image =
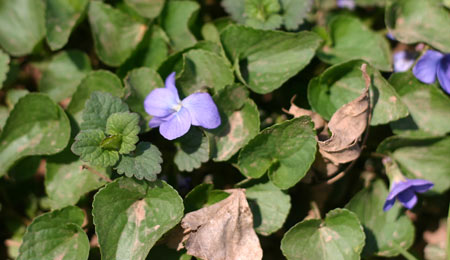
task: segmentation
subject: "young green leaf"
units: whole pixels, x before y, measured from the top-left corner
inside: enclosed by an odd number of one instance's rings
[[[138,135],[140,131],[139,122],[139,115],[135,113],[125,112],[118,112],[110,115],[107,120],[106,127],[106,134],[113,136],[120,136],[121,140],[119,152],[121,154],[127,154],[135,150],[136,148],[135,144],[139,141]]]
[[[288,260],[319,259],[325,260],[344,259],[359,259],[364,246],[365,234],[356,214],[348,210],[337,208],[327,213],[324,220],[315,219],[305,220],[297,224],[286,232],[281,242],[281,249],[284,255]]]
[[[387,212],[383,211],[383,206],[388,195],[388,191],[383,181],[378,180],[369,187],[357,193],[345,207],[356,214],[363,225],[366,236],[366,242],[362,254],[365,258],[374,255],[386,257],[396,256],[401,252],[397,247],[408,249],[412,244],[414,240],[414,227],[411,221],[404,212],[399,204],[395,204],[393,208]]]
[[[120,174],[125,174],[128,178],[133,176],[140,180],[144,178],[149,181],[156,181],[156,175],[161,172],[161,167],[162,159],[161,154],[158,148],[150,143],[146,142],[140,142],[137,146],[135,151],[129,155],[123,155],[117,167],[117,172]]]
[[[89,0],[46,0],[46,25],[47,41],[50,47],[53,51],[57,50],[63,47],[67,42],[71,33],[76,25],[79,23],[83,16]]]
[[[96,52],[101,60],[107,65],[116,67],[121,65],[132,53],[142,39],[148,26],[139,23],[129,16],[119,10],[115,9],[109,5],[99,1],[90,1],[88,14]]]
[[[177,149],[177,151],[174,158],[174,162],[177,166],[180,171],[192,171],[200,167],[202,163],[209,161],[210,149],[209,139],[205,136],[204,136],[202,131],[195,127],[191,127],[188,133],[178,139],[175,144]]]
[[[280,27],[282,23],[282,18],[279,13],[281,9],[280,4],[278,0],[245,0],[245,24],[251,27],[259,29],[265,29],[267,30],[272,29],[276,29]]]
[[[66,98],[71,97],[84,77],[86,76],[91,69],[89,58],[85,53],[77,50],[70,50],[61,52],[55,55],[47,66],[43,71],[39,84],[39,91],[48,94],[56,103]]]
[[[289,30],[295,30],[302,24],[308,13],[313,5],[313,0],[281,0],[282,10],[282,15],[284,26]]]
[[[48,155],[57,153],[61,151],[67,146],[70,136],[70,127],[69,120],[63,109],[53,102],[50,98],[45,95],[37,93],[31,93],[20,99],[11,112],[9,117],[0,135],[0,165],[2,165],[0,172],[1,177],[18,159],[31,155]]]
[[[176,191],[171,186],[164,182],[159,180],[155,182],[138,181],[131,178],[120,178],[107,185],[95,195],[93,205],[93,216],[101,252],[103,259],[119,259],[124,260],[145,259],[148,253],[153,246],[161,237],[164,234],[178,224],[183,215],[183,203],[181,198]]]
[[[86,103],[85,107],[83,111],[83,121],[80,126],[80,130],[93,130],[97,129],[105,131],[107,126],[107,121],[112,114],[122,112],[128,112],[129,110],[127,104],[123,102],[120,98],[114,96],[108,93],[102,92],[94,92]],[[115,120],[116,122],[117,116]]]
[[[165,3],[165,0],[125,0],[125,3],[128,5],[140,15],[146,18],[155,18],[159,15],[163,8]]]
[[[47,260],[54,259],[83,260],[87,260],[89,253],[89,241],[88,237],[81,227],[85,217],[82,210],[74,206],[70,206],[62,209],[46,213],[36,218],[28,227],[23,239],[22,245],[20,246],[18,260],[39,259]]]
[[[82,161],[88,162],[95,166],[105,167],[112,166],[119,160],[119,155],[118,150],[120,147],[115,142],[112,147],[108,147],[108,144],[111,145],[111,138],[106,137],[102,130],[98,129],[92,129],[90,130],[83,130],[75,137],[75,141],[71,148],[72,152],[79,156]]]

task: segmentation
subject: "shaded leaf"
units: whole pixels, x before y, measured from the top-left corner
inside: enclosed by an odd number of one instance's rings
[[[71,33],[76,25],[80,22],[89,1],[87,0],[46,0],[46,34],[47,41],[50,47],[53,51],[62,48],[67,42]]]
[[[392,63],[390,50],[388,42],[385,37],[372,31],[357,18],[355,17],[341,15],[333,18],[329,25],[329,28],[332,46],[324,46],[318,54],[318,57],[325,62],[332,64],[342,63],[354,59],[361,59],[366,61],[376,68],[383,71],[391,71],[392,69],[391,63]]]
[[[161,154],[158,148],[150,143],[146,142],[140,142],[137,146],[135,151],[131,155],[123,155],[117,167],[117,172],[120,174],[125,174],[128,178],[133,176],[140,180],[144,178],[149,181],[156,181],[156,175],[161,172],[161,164],[163,161]]]
[[[237,25],[229,25],[221,34],[221,38],[223,46],[228,56],[233,63],[237,77],[244,83],[248,84],[249,88],[258,93],[263,94],[271,92],[279,87],[290,78],[296,74],[308,64],[314,55],[316,50],[319,46],[321,39],[314,33],[309,32],[291,33],[276,31],[269,31],[259,30]]]
[[[81,123],[82,119],[82,112],[85,106],[86,101],[90,98],[93,92],[97,91],[106,92],[111,94],[116,97],[122,97],[124,93],[124,90],[120,81],[115,74],[108,71],[100,70],[95,70],[97,71],[90,72],[82,81],[73,95],[70,103],[67,110],[75,119],[77,123]]]
[[[245,176],[253,178],[259,178],[270,169],[269,176],[274,184],[282,189],[286,189],[295,185],[306,173],[314,160],[316,151],[316,146],[315,133],[311,122],[308,117],[301,117],[292,119],[270,127],[263,130],[244,147],[239,154],[238,165],[239,169]]]
[[[443,52],[450,52],[450,26],[442,26],[450,23],[450,13],[445,8],[440,0],[430,0],[426,1],[418,0],[400,0],[391,2],[386,6],[385,19],[385,23],[387,27],[397,40],[409,44],[419,42],[424,42]]]
[[[57,153],[61,151],[67,146],[70,136],[70,126],[68,118],[64,111],[48,97],[45,95],[36,93],[32,93],[20,99],[11,112],[0,136],[0,165],[2,165],[0,172],[0,176],[4,174],[17,160],[26,156],[35,155],[48,155]]]
[[[39,84],[39,91],[48,94],[56,103],[66,98],[71,97],[82,80],[91,69],[89,57],[83,52],[76,50],[70,50],[61,52],[54,56],[47,66],[43,71]]]
[[[112,149],[106,146],[105,144],[108,140],[102,130],[98,129],[92,129],[90,130],[85,130],[78,133],[73,144],[71,148],[72,152],[79,156],[82,161],[88,162],[95,166],[106,167],[114,165],[119,159],[119,154],[117,149]]]
[[[388,195],[388,191],[385,185],[381,180],[377,180],[374,184],[357,193],[345,207],[357,215],[363,226],[366,237],[366,242],[362,254],[365,258],[374,255],[388,257],[397,256],[401,251],[396,247],[400,247],[407,249],[411,246],[414,240],[414,227],[411,221],[404,212],[399,204],[395,204],[393,208],[387,212],[383,211],[383,206]]]
[[[15,0],[13,1],[3,1],[0,5],[0,32],[0,44],[4,50],[13,56],[22,56],[31,53],[36,45],[42,40],[45,35],[45,6],[43,1],[29,0]]]
[[[450,137],[439,137],[417,138],[409,137],[393,136],[384,140],[377,148],[377,152],[388,155],[397,162],[401,170],[407,177],[428,180],[434,183],[433,191],[441,193],[444,192],[450,188],[450,166],[450,162],[448,159],[448,151],[450,151]]]
[[[128,259],[132,260],[145,258],[152,247],[161,236],[176,225],[181,219],[183,215],[183,205],[182,200],[176,191],[169,185],[162,181],[151,182],[140,181],[130,178],[120,178],[107,185],[95,195],[93,205],[93,212],[94,222],[99,241],[102,258],[107,259],[119,259],[123,260]]]
[[[158,16],[162,10],[164,6],[165,0],[125,0],[125,3],[131,7],[140,15],[146,18],[154,18]]]
[[[197,41],[195,37],[192,33],[189,28],[194,21],[200,7],[198,3],[191,1],[182,1],[175,0],[171,1],[168,1],[166,6],[161,16],[161,23],[162,27],[169,37],[174,50],[178,51],[189,47],[193,46]]]
[[[126,14],[110,6],[99,1],[91,1],[89,5],[88,15],[94,41],[95,50],[101,61],[110,66],[119,66],[129,57],[142,39],[148,26],[141,24]]]
[[[2,89],[3,85],[3,83],[5,80],[7,76],[8,70],[9,72],[9,67],[10,59],[8,55],[1,50],[0,51],[0,89]]]
[[[391,123],[391,127],[396,134],[413,134],[418,130],[427,134],[436,135],[444,135],[450,131],[450,121],[446,119],[450,118],[450,101],[446,95],[439,89],[437,85],[428,85],[418,81],[411,72],[407,72],[403,73],[394,73],[389,80],[390,84],[394,87],[403,103],[407,106],[410,114],[410,116]]]
[[[234,259],[253,260],[262,259],[262,250],[257,236],[253,228],[253,218],[244,193],[243,189],[233,189],[228,191],[231,196],[215,204],[187,214],[182,220],[181,225],[184,230],[183,244],[189,254],[199,258],[211,260],[228,259]],[[212,237],[211,234],[217,234]]]
[[[365,236],[363,229],[356,215],[349,210],[337,208],[327,213],[324,220],[315,219],[305,220],[297,224],[286,232],[281,242],[281,249],[283,253],[288,260],[297,259],[321,259],[325,260],[330,259],[360,259],[360,254],[363,249]]]
[[[186,213],[201,209],[203,207],[212,205],[230,196],[230,194],[222,190],[214,189],[214,184],[202,183],[193,188],[185,197],[183,203],[184,201],[185,211]]]
[[[360,96],[363,91],[365,85],[360,68],[364,61],[355,60],[339,64],[332,66],[319,76],[311,80],[308,86],[308,100],[313,110],[318,113],[326,120],[330,120],[332,116],[339,108]],[[371,79],[371,83],[369,95],[372,109],[372,116],[370,125],[374,125],[385,124],[407,116],[408,112],[407,108],[403,103],[394,89],[383,77],[378,71],[370,66],[367,66],[367,72]]]
[[[58,259],[79,260],[88,259],[89,251],[89,240],[86,234],[81,227],[85,217],[82,210],[74,206],[70,206],[63,209],[46,213],[34,219],[28,228],[23,238],[23,242],[19,250],[18,260],[33,259],[51,260]]]
[[[174,161],[180,171],[187,171],[189,172],[200,167],[202,163],[209,161],[210,150],[210,146],[208,138],[204,136],[202,131],[195,127],[191,127],[188,133],[181,137],[176,140],[175,145],[177,149],[175,154]]]

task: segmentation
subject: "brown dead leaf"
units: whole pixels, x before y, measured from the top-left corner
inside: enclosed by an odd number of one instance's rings
[[[294,116],[294,117],[309,116],[312,120],[314,123],[314,129],[317,130],[325,128],[327,125],[326,121],[317,113],[310,110],[304,109],[297,106],[293,103],[296,97],[295,94],[290,101],[291,105],[288,111],[284,110],[287,113]]]
[[[262,250],[257,236],[253,228],[253,216],[246,199],[245,194],[243,189],[231,189],[226,191],[232,194],[225,199],[215,204],[187,214],[182,220],[181,225],[184,230],[183,242],[188,254],[206,260],[255,260],[262,259]]]
[[[328,124],[328,127],[331,133],[331,137],[326,140],[318,140],[319,150],[322,156],[337,165],[341,163],[346,163],[354,160],[358,158],[361,151],[361,148],[358,143],[368,124],[370,112],[370,104],[369,93],[370,79],[365,70],[366,66],[364,63],[361,69],[366,81],[366,86],[364,92],[357,98],[338,109],[333,115]]]

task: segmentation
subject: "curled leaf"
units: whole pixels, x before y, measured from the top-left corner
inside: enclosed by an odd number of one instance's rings
[[[236,259],[245,260],[253,260],[262,259],[262,250],[257,236],[253,228],[253,216],[246,199],[245,194],[243,189],[232,189],[227,191],[231,195],[227,198],[215,204],[187,214],[183,219],[181,225],[184,231],[183,242],[188,254],[206,260],[232,260]]]
[[[294,116],[294,117],[309,116],[314,123],[314,128],[315,130],[326,129],[327,123],[319,114],[313,111],[306,109],[301,108],[295,105],[294,102],[296,96],[293,96],[290,102],[291,104],[289,110],[283,110],[287,113]]]
[[[370,112],[370,104],[369,93],[370,79],[365,70],[367,65],[363,64],[361,69],[365,78],[366,86],[363,93],[357,98],[341,107],[341,108],[334,113],[328,124],[329,131],[331,132],[331,137],[325,140],[319,140],[318,142],[321,155],[335,164],[346,163],[355,160],[359,155],[361,151],[361,148],[358,142],[361,136],[365,130],[368,124]]]

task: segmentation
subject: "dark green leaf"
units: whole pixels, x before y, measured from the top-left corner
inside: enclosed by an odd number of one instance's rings
[[[27,89],[20,89],[12,88],[14,89],[9,89],[6,93],[5,102],[8,107],[9,110],[12,110],[19,100],[30,93]]]
[[[42,77],[39,83],[39,91],[48,94],[56,103],[66,98],[71,97],[82,80],[91,69],[89,58],[85,53],[77,50],[70,50],[61,52],[54,56],[48,65],[43,71]]]
[[[43,214],[34,220],[27,229],[21,246],[19,250],[19,255],[18,260],[38,259],[47,260],[61,259],[74,260],[83,260],[88,259],[89,251],[89,240],[86,234],[81,227],[85,217],[83,211],[76,207],[70,206],[63,209]]]
[[[360,254],[363,249],[365,236],[363,229],[356,215],[350,211],[337,208],[327,213],[325,220],[312,219],[303,221],[297,224],[288,231],[284,236],[281,242],[281,249],[288,260],[313,259],[329,260],[340,259],[360,259]]]
[[[369,257],[375,254],[379,256],[388,257],[396,256],[401,252],[397,247],[401,247],[406,250],[411,246],[414,240],[414,227],[409,218],[405,214],[401,206],[397,202],[393,208],[386,212],[383,211],[383,206],[388,195],[388,191],[384,183],[380,179],[371,186],[361,191],[354,196],[345,207],[357,215],[363,226],[366,237],[366,242],[362,254],[365,257]]]
[[[195,127],[191,127],[188,133],[178,139],[175,144],[177,149],[177,151],[174,158],[174,162],[177,166],[180,171],[191,171],[200,167],[202,163],[209,161],[210,150],[210,146],[208,138],[204,136],[202,131]]]
[[[0,90],[3,86],[3,82],[5,81],[7,74],[9,70],[9,66],[10,60],[9,56],[1,50],[0,51]]]
[[[391,63],[392,63],[390,50],[388,42],[384,36],[372,31],[357,18],[354,17],[341,15],[334,18],[329,24],[329,28],[332,46],[324,46],[320,52],[318,52],[318,57],[325,62],[332,64],[340,63],[355,59],[361,59],[366,61],[376,68],[383,71],[391,71],[392,69]]]
[[[179,223],[183,215],[183,204],[182,200],[176,191],[170,186],[162,181],[151,182],[140,181],[130,178],[119,178],[102,189],[95,195],[93,205],[93,215],[101,251],[103,259],[116,259],[127,260],[144,259],[150,250],[162,235]]]
[[[222,43],[227,54],[230,59],[234,64],[235,71],[239,79],[248,85],[249,88],[258,93],[263,94],[271,92],[279,87],[290,78],[296,74],[308,64],[314,55],[316,50],[319,46],[321,39],[314,33],[309,32],[291,33],[276,31],[268,31],[252,29],[244,26],[230,25],[222,32],[221,37]]]
[[[49,45],[52,50],[57,50],[63,47],[67,42],[71,33],[75,26],[79,23],[83,16],[89,0],[46,0],[46,21],[47,41]]]
[[[364,90],[365,86],[365,82],[360,68],[363,62],[358,60],[335,65],[329,68],[318,77],[311,80],[308,86],[308,99],[310,104],[314,111],[318,112],[321,116],[327,120],[341,107],[359,96]],[[380,72],[370,66],[367,66],[367,72],[373,81],[369,92],[373,112],[370,124],[373,125],[385,124],[407,116],[408,112],[407,108],[403,103],[394,89],[383,77]]]
[[[53,102],[50,98],[45,95],[36,93],[32,93],[20,99],[11,112],[0,136],[0,165],[2,165],[0,172],[0,176],[6,173],[6,172],[18,159],[31,155],[45,155],[54,154],[61,151],[67,146],[70,136],[70,126],[68,118],[63,109]]]
[[[117,167],[117,172],[120,174],[125,174],[128,178],[133,176],[140,180],[144,178],[149,181],[156,181],[156,175],[161,172],[161,164],[163,161],[161,157],[161,154],[158,148],[150,143],[146,142],[140,142],[137,146],[135,151],[130,155],[123,155]]]
[[[224,191],[215,189],[214,188],[213,184],[203,183],[193,188],[185,197],[184,202],[185,209],[185,213],[187,213],[198,210],[202,208],[216,203],[228,197],[230,194]]]
[[[82,131],[75,137],[75,141],[71,148],[72,152],[80,156],[81,161],[89,162],[95,166],[106,167],[114,165],[119,159],[118,149],[107,149],[109,148],[106,142],[109,140],[105,135],[102,130],[98,129],[91,130],[86,130]],[[116,148],[115,146],[112,148]]]
[[[116,67],[122,64],[132,53],[142,39],[147,29],[146,25],[141,24],[126,14],[110,6],[99,1],[91,1],[89,5],[88,15],[93,37],[96,52],[101,60],[107,65]]]
[[[31,53],[36,45],[42,40],[45,35],[45,8],[44,1],[40,0],[11,0],[6,1],[2,1],[0,5],[0,45],[10,54],[14,56],[22,56]]]

